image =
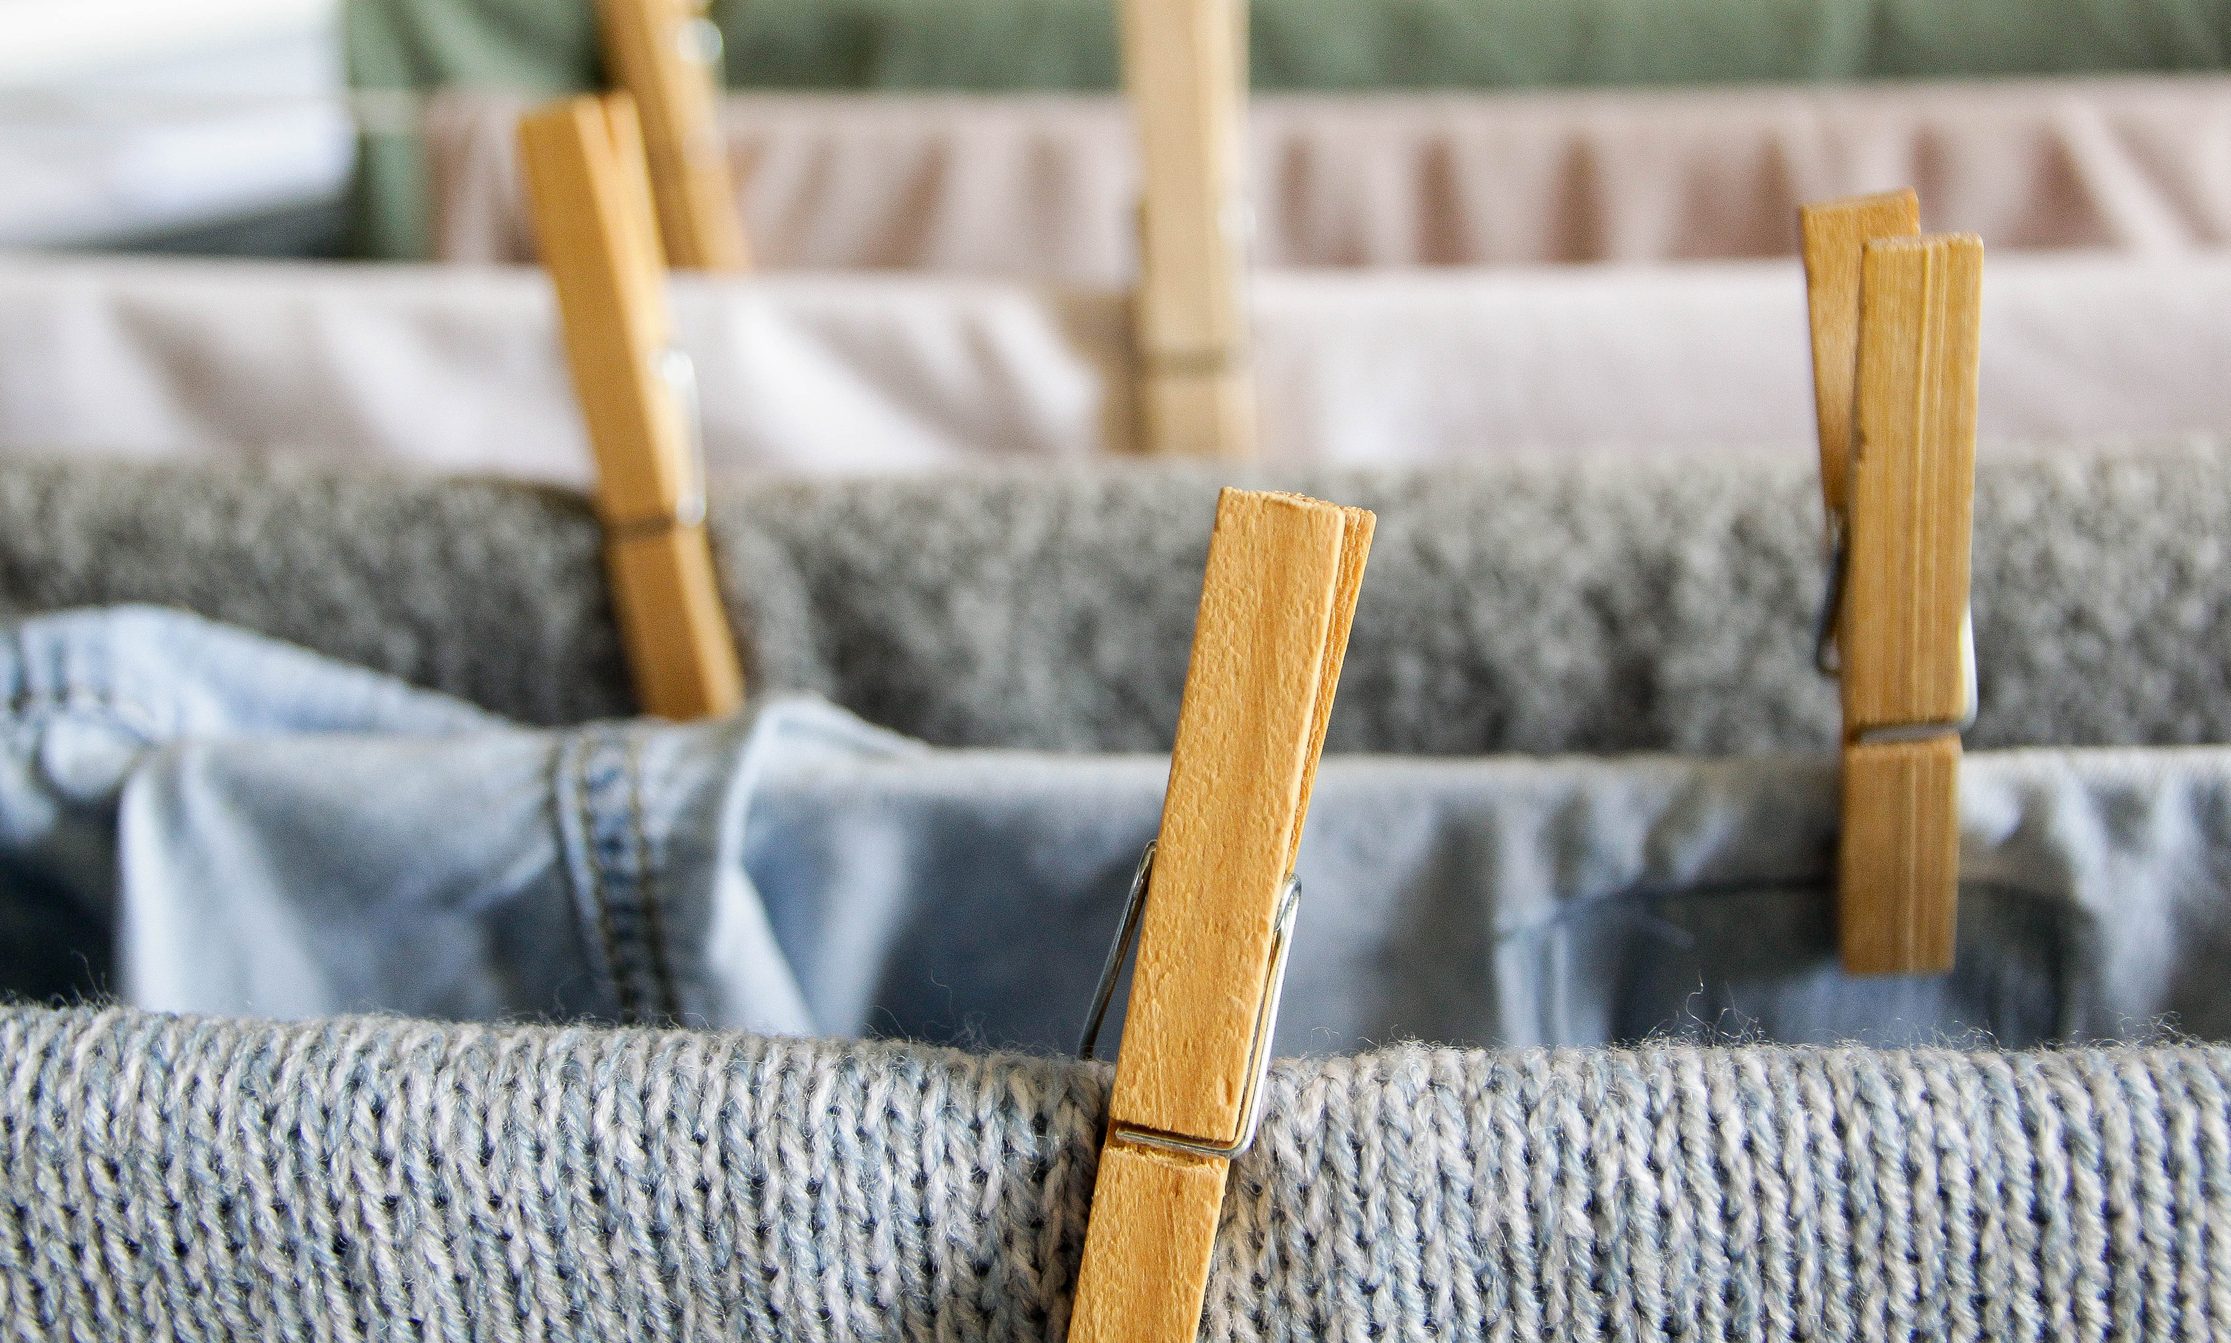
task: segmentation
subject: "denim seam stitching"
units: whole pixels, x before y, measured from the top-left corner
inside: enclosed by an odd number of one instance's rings
[[[678,994],[669,958],[658,870],[652,862],[643,801],[640,738],[631,732],[625,739],[624,757],[628,774],[628,806],[631,838],[635,852],[636,881],[631,883],[640,907],[642,937],[658,1005],[669,1021],[679,1016]]]
[[[624,969],[616,918],[600,848],[592,775],[596,744],[593,739],[584,739],[576,759],[577,786],[586,864],[590,877],[590,893],[596,909],[599,937],[605,953],[606,972],[613,988],[619,1018],[628,1023],[640,1017],[635,988]]]

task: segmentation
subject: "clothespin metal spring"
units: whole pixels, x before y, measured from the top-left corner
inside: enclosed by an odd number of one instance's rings
[[[721,28],[709,17],[701,13],[678,25],[675,34],[677,49],[684,59],[711,70],[718,66],[724,54],[725,41]]]
[[[686,479],[681,482],[676,502],[669,511],[642,517],[599,519],[608,539],[623,540],[701,526],[707,520],[706,469],[700,386],[693,358],[676,346],[666,346],[652,362],[658,378],[665,383],[677,406],[684,431],[688,469]]]
[[[1177,1152],[1230,1159],[1251,1148],[1260,1124],[1261,1087],[1268,1073],[1271,1040],[1278,1014],[1294,923],[1298,914],[1301,889],[1298,877],[1289,873],[1281,893],[1271,947],[1271,959],[1252,1036],[1238,1135],[1233,1143],[1223,1144],[1115,1121],[1110,1131],[1139,1143]],[[1092,1060],[1122,967],[1136,943],[1145,910],[1156,847],[1151,841],[1144,850],[1128,895],[1124,915],[1102,971],[1077,1051],[1081,1058]]]
[[[1833,680],[1841,677],[1842,663],[1838,635],[1849,572],[1848,524],[1839,512],[1828,519],[1828,577],[1816,625],[1815,664],[1820,675]],[[1920,741],[1947,734],[1962,735],[1973,727],[1978,718],[1979,690],[1971,605],[1963,619],[1960,648],[1965,686],[1963,713],[1954,719],[1878,726],[1857,730],[1851,739],[1858,744],[1894,743]]]

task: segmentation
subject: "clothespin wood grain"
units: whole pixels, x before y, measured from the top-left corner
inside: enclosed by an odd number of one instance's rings
[[[1958,775],[1961,733],[1973,712],[1974,676],[1969,616],[1982,246],[1972,235],[1872,241],[1865,251],[1858,371],[1857,444],[1851,475],[1849,554],[1841,640],[1845,744],[1842,788],[1845,819],[1839,861],[1843,955],[1854,973],[1940,972],[1952,968],[1959,866]]]
[[[1248,353],[1248,318],[1244,283],[1246,214],[1241,187],[1243,118],[1247,77],[1246,18],[1244,0],[1122,0],[1126,79],[1141,148],[1143,194],[1140,211],[1141,271],[1134,324],[1141,370],[1140,415],[1144,447],[1151,453],[1243,458],[1255,452],[1255,403]]]
[[[1373,515],[1291,495],[1226,490],[1220,498],[1157,844],[1149,876],[1132,989],[1069,1336],[1071,1343],[1178,1343],[1196,1335],[1230,1159],[1248,1142],[1272,1028],[1288,887],[1370,542]]]
[[[541,253],[557,292],[568,361],[598,467],[597,499],[619,623],[639,698],[647,713],[677,719],[724,715],[742,702],[742,676],[705,532],[703,464],[695,448],[694,406],[684,406],[686,360],[673,349],[644,166],[631,103],[623,96],[569,99],[530,113],[519,126],[521,157]]]
[[[1845,509],[1854,421],[1863,252],[1867,241],[1920,234],[1918,196],[1907,190],[1804,206],[1800,213],[1802,256],[1808,296],[1822,490],[1832,527],[1839,525]]]
[[[1961,732],[1973,711],[1974,677],[1968,618],[1982,248],[1972,236],[1921,237],[1911,192],[1807,208],[1802,223],[1811,312],[1823,478],[1839,572],[1833,587],[1844,715],[1838,872],[1840,941],[1846,969],[1859,974],[1939,972],[1950,968],[1954,953],[1959,863],[1958,774]]]
[[[719,32],[704,15],[702,0],[599,0],[604,49],[613,77],[638,107],[659,226],[668,259],[676,268],[731,273],[744,271],[750,260],[735,187],[717,117]]]

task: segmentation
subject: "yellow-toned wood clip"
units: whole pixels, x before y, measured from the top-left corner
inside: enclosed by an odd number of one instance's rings
[[[1122,0],[1126,81],[1141,150],[1140,275],[1135,304],[1135,342],[1140,364],[1139,412],[1142,445],[1149,453],[1243,458],[1255,455],[1255,400],[1248,353],[1248,316],[1244,275],[1248,219],[1242,188],[1243,123],[1247,81],[1246,5],[1243,0]]]
[[[1159,834],[1125,921],[1139,945],[1070,1330],[1070,1343],[1179,1343],[1197,1332],[1228,1168],[1253,1135],[1275,1016],[1278,980],[1295,905],[1292,871],[1370,542],[1373,515],[1296,496],[1226,490],[1219,501]],[[1104,1010],[1126,940],[1120,936],[1093,1013]]]
[[[704,0],[599,0],[605,59],[619,90],[632,96],[637,106],[660,232],[669,263],[677,268],[732,273],[744,270],[750,262],[737,194],[717,116],[722,33],[706,15]]]
[[[1919,236],[1917,200],[1908,192],[1806,207],[1800,218],[1810,309],[1823,488],[1829,523],[1832,574],[1820,639],[1822,670],[1841,674],[1843,720],[1839,857],[1839,938],[1845,967],[1856,974],[1942,972],[1953,964],[1959,872],[1958,779],[1962,733],[1976,714],[1975,668],[1969,603],[1982,247],[1972,235]]]
[[[672,343],[641,144],[631,101],[617,95],[564,100],[532,112],[519,125],[521,157],[542,258],[557,291],[568,363],[598,468],[597,501],[621,634],[640,702],[647,713],[677,719],[724,715],[739,706],[743,684],[735,643],[721,600],[705,528],[704,464],[697,434],[694,378],[687,358]]]

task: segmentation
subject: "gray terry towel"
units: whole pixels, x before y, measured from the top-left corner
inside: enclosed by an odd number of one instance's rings
[[[1378,510],[1380,524],[1328,745],[1331,750],[1451,754],[1660,751],[1720,754],[1819,748],[1835,739],[1835,693],[1812,669],[1810,640],[1822,584],[1818,492],[1811,461],[1736,457],[1661,465],[1628,459],[1455,469],[1281,473],[1267,480]],[[1165,750],[1173,731],[1218,476],[1205,467],[1133,466],[865,479],[734,479],[715,491],[714,517],[724,581],[758,689],[814,691],[881,724],[941,745],[1108,751]],[[548,489],[483,481],[427,482],[290,467],[232,469],[86,462],[0,466],[0,606],[26,610],[134,601],[177,605],[544,724],[618,715],[632,707],[602,582],[595,527],[582,499]],[[2001,457],[1979,467],[1974,601],[1983,703],[1973,747],[2231,742],[2231,448],[2213,441],[2064,449],[2032,459]]]
[[[0,1009],[0,1332],[11,1338],[200,1339],[769,1340],[1042,1343],[1065,1332],[1105,1110],[1105,1066],[907,1046],[666,1031],[446,1026],[382,1017],[283,1025],[78,1010]],[[1410,1047],[1273,1067],[1259,1140],[1234,1166],[1200,1333],[1213,1343],[1271,1340],[2210,1340],[2231,1334],[2231,1049],[2164,1046],[2026,1052],[1663,1047],[1483,1053]]]

